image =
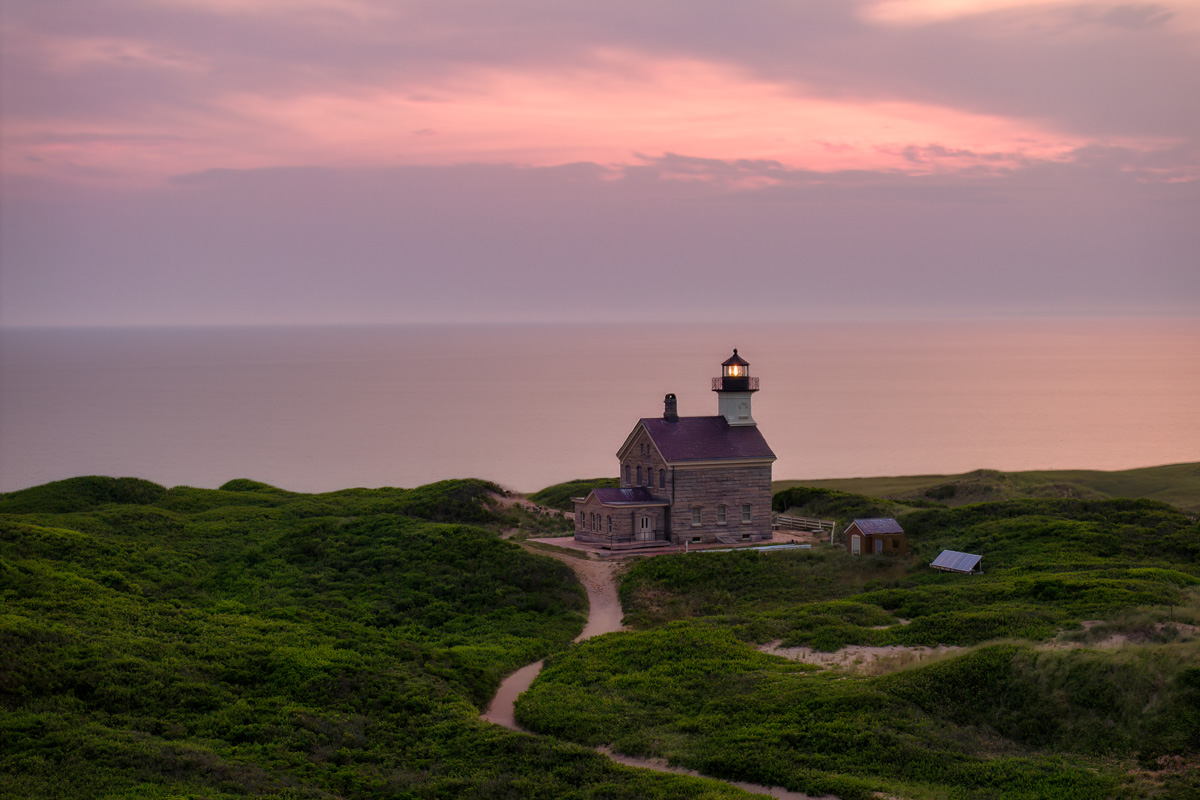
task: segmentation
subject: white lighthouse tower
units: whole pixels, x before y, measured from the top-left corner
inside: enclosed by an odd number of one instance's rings
[[[759,379],[749,375],[749,363],[739,356],[735,347],[732,357],[723,362],[721,377],[713,378],[712,389],[718,393],[718,413],[725,417],[730,426],[757,426],[751,414],[751,398],[753,393],[759,390]]]

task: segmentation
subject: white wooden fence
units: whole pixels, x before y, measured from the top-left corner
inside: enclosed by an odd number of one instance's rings
[[[773,518],[773,525],[778,528],[814,532],[823,534],[828,533],[832,539],[836,525],[836,521],[802,517],[780,514],[776,514]]]

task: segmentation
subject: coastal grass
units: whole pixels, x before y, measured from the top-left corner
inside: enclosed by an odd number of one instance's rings
[[[506,673],[567,646],[583,625],[587,600],[571,569],[496,536],[506,521],[491,499],[500,488],[480,480],[446,481],[414,489],[356,489],[313,495],[289,492],[252,481],[234,480],[218,490],[160,486],[144,481],[89,476],[0,496],[0,797],[416,798],[483,797],[518,798],[733,798],[745,793],[709,781],[628,769],[578,745],[519,734],[480,721],[478,715]]]
[[[1145,626],[1172,621],[1176,609],[1185,609],[1200,586],[1200,525],[1169,505],[1143,500],[1020,500],[960,507],[921,509],[899,516],[908,534],[909,557],[855,557],[836,547],[774,553],[736,552],[709,558],[665,556],[636,563],[622,579],[621,595],[629,623],[643,628],[689,617],[704,617],[734,630],[745,640],[761,643],[780,638],[785,645],[834,650],[847,645],[967,646],[998,638],[1047,639],[1065,629],[1079,629],[1084,621],[1114,619],[1134,609],[1147,609]],[[929,569],[928,564],[943,548],[983,554],[983,574],[966,576]]]
[[[839,514],[873,507],[896,512],[908,535],[911,557],[854,557],[830,545],[803,551],[673,555],[635,561],[623,576],[620,591],[631,633],[611,634],[556,655],[518,706],[518,720],[532,729],[641,756],[661,757],[715,775],[854,799],[880,793],[908,797],[1191,797],[1200,791],[1200,647],[1190,626],[1200,623],[1200,524],[1177,508],[1149,500],[1022,499],[949,508],[938,504],[902,511],[882,500],[830,490],[791,489]],[[773,641],[830,652],[849,645],[958,646],[965,651],[879,675],[806,667],[756,650]],[[984,574],[960,575],[932,570],[927,564],[943,548],[984,554]],[[1115,650],[1066,648],[1118,633],[1136,644]]]
[[[1134,775],[1137,771],[1156,771],[1176,753],[1194,753],[1200,745],[1200,675],[1195,644],[1131,649],[1114,656],[1089,650],[1040,651],[1026,644],[989,644],[957,657],[877,677],[818,669],[760,653],[724,630],[685,620],[650,630],[599,637],[551,659],[540,677],[517,704],[518,721],[532,729],[642,757],[655,757],[712,775],[857,800],[878,796],[1028,798],[1191,797],[1200,783],[1196,775],[1173,774],[1174,789]]]
[[[1155,500],[1173,505],[1193,514],[1200,513],[1200,463],[1177,464],[1116,471],[1074,470],[1050,470],[1007,472],[983,469],[961,474],[776,481],[773,486],[775,492],[798,486],[834,490],[900,501],[913,500],[933,500],[953,505],[1024,498],[1067,498],[1090,499],[1133,498]]]

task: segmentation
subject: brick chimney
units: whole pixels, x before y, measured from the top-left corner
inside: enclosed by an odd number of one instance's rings
[[[664,397],[664,410],[663,419],[667,422],[678,422],[676,394],[670,393]]]

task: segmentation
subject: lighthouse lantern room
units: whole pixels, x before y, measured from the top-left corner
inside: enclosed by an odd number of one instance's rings
[[[736,347],[731,357],[722,363],[722,376],[713,379],[713,391],[718,392],[718,413],[726,418],[730,426],[755,426],[756,423],[751,414],[751,395],[759,389],[759,379],[749,375],[749,362],[739,356]]]

